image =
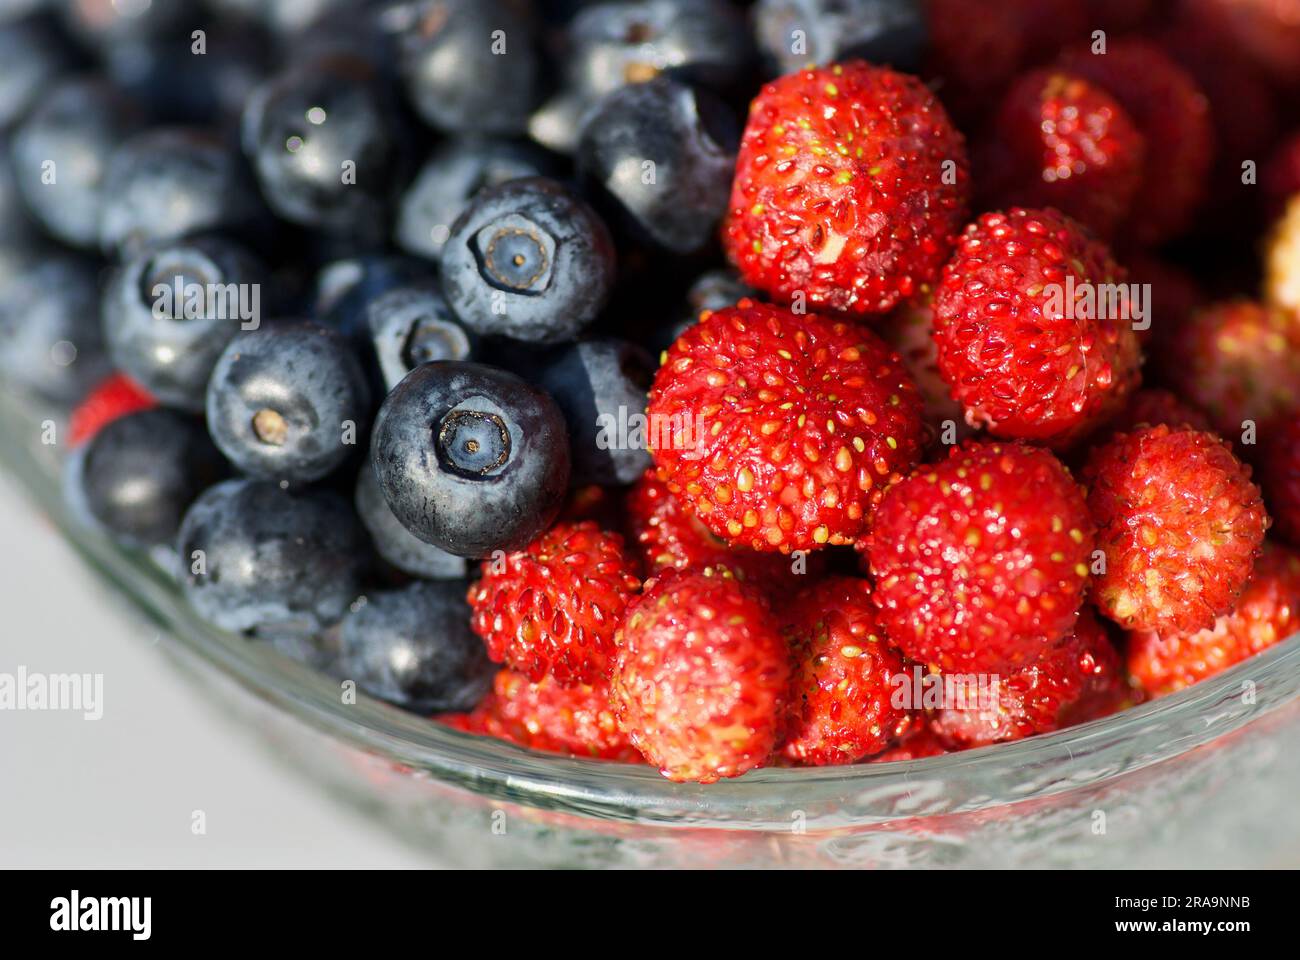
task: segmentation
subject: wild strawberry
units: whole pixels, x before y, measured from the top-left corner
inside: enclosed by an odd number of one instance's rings
[[[1057,67],[1082,76],[1108,91],[1125,109],[1147,142],[1145,172],[1134,207],[1120,234],[1137,246],[1155,246],[1182,232],[1190,223],[1203,196],[1214,155],[1214,137],[1207,98],[1189,74],[1155,44],[1139,38],[1110,39],[1104,54],[1092,52],[1091,47],[1074,48],[1060,56]]]
[[[863,531],[882,487],[918,460],[924,440],[920,398],[898,359],[876,335],[858,324],[742,300],[734,307],[705,314],[670,346],[652,387],[648,408],[651,430],[650,449],[669,489],[714,533],[734,546],[785,552],[853,542]]]
[[[1091,453],[1083,476],[1089,488],[1088,506],[1098,530],[1097,543],[1105,562],[1096,579],[1093,601],[1106,616],[1130,630],[1185,631],[1203,629],[1231,608],[1248,579],[1268,523],[1258,488],[1250,480],[1250,472],[1218,436],[1188,428],[1160,425],[1118,435]]]
[[[1184,270],[1156,257],[1140,253],[1132,253],[1126,261],[1130,281],[1141,286],[1148,295],[1144,307],[1146,318],[1145,328],[1137,331],[1140,342],[1156,344],[1156,351],[1176,339],[1190,317],[1205,302],[1204,294],[1194,279]]]
[[[1267,71],[1274,80],[1284,86],[1293,87],[1300,81],[1300,0],[1190,0],[1190,5],[1217,30],[1221,46],[1242,51],[1251,60]]]
[[[1264,254],[1265,267],[1264,296],[1269,303],[1286,309],[1294,315],[1300,314],[1300,193],[1291,199],[1280,218],[1274,224],[1266,242]]]
[[[1219,616],[1212,627],[1193,632],[1138,632],[1129,637],[1128,668],[1132,676],[1154,697],[1171,693],[1212,676],[1295,634],[1300,628],[1300,555],[1280,546],[1268,544],[1257,562],[1251,579],[1232,611]]]
[[[794,655],[794,675],[786,734],[781,750],[784,757],[801,764],[824,765],[852,763],[885,749],[908,728],[910,716],[904,704],[896,703],[897,677],[904,672],[904,661],[878,626],[870,582],[856,577],[830,577],[800,592],[779,612]]]
[[[1213,432],[1213,428],[1203,412],[1182,401],[1170,391],[1156,388],[1145,388],[1136,392],[1120,415],[1108,423],[1106,429],[1106,440],[1118,433],[1129,432],[1141,426],[1154,426],[1163,424],[1173,427],[1185,426],[1200,431]]]
[[[639,588],[634,562],[624,551],[622,537],[589,522],[557,524],[524,549],[482,562],[481,577],[469,590],[473,629],[485,640],[490,658],[504,662],[536,683],[549,674],[561,685],[590,684],[607,677],[614,633],[629,600]]]
[[[1205,410],[1223,437],[1238,438],[1250,420],[1260,431],[1273,420],[1300,409],[1300,319],[1286,311],[1243,299],[1210,305],[1194,314],[1178,337],[1161,357],[1165,378],[1184,399]]]
[[[722,243],[745,282],[785,304],[805,300],[809,307],[883,314],[937,276],[966,213],[968,167],[964,141],[933,94],[918,78],[856,61],[781,76],[764,87],[752,104],[740,148]]]
[[[478,707],[466,714],[443,715],[439,720],[467,732],[498,737],[536,750],[626,762],[643,762],[640,755],[618,728],[610,702],[608,685],[603,680],[594,685],[561,686],[549,676],[534,684],[524,675],[508,669],[499,671],[494,679],[493,689]]]
[[[1101,244],[1074,221],[1053,211],[1015,208],[1006,213],[988,213],[968,227],[945,271],[935,296],[934,309],[940,372],[966,410],[967,419],[1000,437],[1030,439],[1064,446],[1115,412],[1137,384],[1140,356],[1123,285],[1124,273]]]
[[[933,294],[927,291],[923,296],[904,304],[878,322],[876,326],[881,336],[900,356],[905,370],[917,387],[923,401],[923,417],[934,439],[949,445],[975,432],[965,421],[962,405],[952,398],[951,389],[941,376],[938,366],[938,350],[934,337]]]
[[[1127,216],[1143,175],[1145,141],[1123,107],[1105,90],[1076,75],[1053,69],[1040,69],[1022,76],[1007,90],[994,122],[993,132],[977,156],[978,181],[989,199],[985,206],[1051,206],[1089,226],[1101,236],[1109,237]]]
[[[935,733],[925,714],[917,713],[912,716],[910,725],[900,738],[896,745],[870,758],[869,763],[916,760],[952,752],[952,747]]]
[[[156,400],[134,381],[123,373],[114,373],[106,378],[90,391],[70,415],[69,426],[70,441],[75,446],[91,438],[103,427],[114,420],[131,413],[152,408],[157,405]]]
[[[1063,642],[1048,650],[1032,664],[985,687],[982,692],[988,702],[981,702],[981,691],[974,683],[956,686],[956,675],[944,676],[946,691],[952,701],[933,713],[930,724],[937,736],[967,747],[1020,739],[1100,717],[1119,708],[1128,694],[1119,654],[1096,617],[1085,608],[1071,633]]]
[[[651,580],[640,598],[630,604],[619,637],[611,691],[619,726],[642,754],[670,780],[708,782],[739,775],[763,763],[775,749],[789,689],[790,656],[778,624],[758,592],[731,577],[687,571]]]
[[[866,545],[881,625],[908,658],[944,671],[998,673],[1026,667],[1071,631],[1084,596],[1093,537],[1082,490],[1051,452],[1021,444],[968,442],[937,465],[924,465],[887,491],[877,510]]]
[[[1269,512],[1274,521],[1273,532],[1294,545],[1300,546],[1300,415],[1278,422],[1260,437],[1262,451],[1259,468],[1259,480]]]
[[[783,555],[730,547],[706,528],[657,477],[652,467],[629,491],[626,504],[629,543],[640,550],[646,576],[658,576],[670,571],[691,569],[702,572],[724,568],[740,579],[766,590],[790,589],[798,586],[793,560]],[[822,566],[820,554],[803,559],[802,575],[815,576]]]

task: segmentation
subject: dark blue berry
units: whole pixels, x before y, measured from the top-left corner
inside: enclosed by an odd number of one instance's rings
[[[35,222],[31,218],[20,194],[7,140],[0,136],[0,245],[26,246],[38,243],[40,238]]]
[[[501,335],[534,343],[556,343],[572,338],[594,319],[608,297],[615,275],[614,245],[602,220],[576,194],[554,181],[540,177],[515,180],[481,191],[455,224],[439,263],[444,295],[460,319],[475,332]]]
[[[367,305],[367,319],[375,352],[386,390],[391,390],[413,369],[421,364],[441,360],[471,360],[477,344],[477,336],[466,329],[458,320],[435,285],[397,287],[382,294]]]
[[[398,591],[371,593],[343,622],[341,632],[342,654],[338,670],[340,677],[354,680],[359,688],[383,700],[423,715],[472,709],[487,692],[495,671],[482,642],[469,628],[470,612],[466,597],[466,580],[411,584]]]
[[[823,63],[852,58],[859,58],[905,70],[916,70],[921,64],[927,37],[923,7],[917,0],[759,0],[754,9],[755,33],[761,48],[777,73],[793,72],[811,63]]]
[[[729,200],[739,130],[727,107],[707,93],[665,78],[626,86],[608,95],[585,119],[577,154],[578,165],[587,180],[601,188],[636,235],[679,255],[697,251],[711,241]]]
[[[651,355],[633,343],[612,339],[592,339],[564,348],[546,365],[537,382],[554,397],[565,418],[571,440],[572,482],[576,484],[620,485],[634,483],[652,463],[647,448],[645,415],[648,392],[656,365]]]
[[[116,419],[101,428],[87,443],[81,468],[84,502],[98,524],[118,539],[133,545],[173,544],[186,510],[200,493],[223,477],[225,464],[205,432],[202,422],[170,410],[160,408],[133,413]]]
[[[438,258],[456,220],[480,190],[514,179],[545,174],[554,166],[541,151],[527,144],[495,139],[481,140],[461,139],[438,148],[421,169],[401,198],[395,234],[396,243],[405,251],[434,260]]]
[[[539,63],[536,51],[533,20],[526,6],[507,0],[417,0],[401,5],[389,18],[400,43],[400,68],[409,100],[422,118],[434,128],[448,132],[510,135],[524,132],[539,89]]]
[[[136,253],[151,243],[177,239],[205,231],[246,229],[258,220],[262,209],[240,154],[226,146],[216,134],[196,128],[162,128],[145,132],[126,141],[112,154],[104,181],[99,233],[101,248],[107,253]]]
[[[354,501],[358,515],[371,536],[376,551],[381,558],[393,567],[404,573],[429,579],[453,579],[465,577],[468,571],[467,559],[449,553],[414,536],[393,513],[379,488],[373,469],[367,463],[359,470]]]
[[[98,246],[102,188],[111,153],[139,126],[139,116],[129,102],[109,85],[93,80],[75,80],[63,83],[41,98],[16,130],[11,148],[18,185],[31,213],[56,238],[74,246],[89,248]]]
[[[494,551],[523,548],[552,523],[562,503],[570,475],[569,446],[563,416],[552,398],[509,372],[475,363],[439,362],[417,367],[388,395],[376,419],[371,448],[372,460],[381,491],[394,514],[416,536],[458,556],[483,557]]]
[[[398,156],[398,130],[369,66],[359,58],[339,54],[293,65],[255,90],[245,106],[242,125],[243,148],[253,166],[266,201],[278,215],[293,222],[330,231],[377,237],[384,236]]]
[[[195,26],[200,4],[192,0],[84,0],[59,5],[65,21],[72,34],[88,46],[107,52],[120,46],[170,39],[179,39]]]
[[[75,57],[69,46],[47,18],[36,15],[0,24],[0,93],[0,129],[7,128],[21,117],[27,110],[58,78],[75,64]]]
[[[10,275],[0,290],[0,377],[54,400],[74,402],[111,372],[99,320],[97,277],[94,265],[73,255],[30,253],[7,258],[3,272]]]
[[[367,311],[368,305],[384,293],[395,288],[432,282],[436,277],[430,264],[412,257],[369,254],[330,261],[316,275],[312,312],[321,324],[338,331],[359,344],[368,342],[371,334]]]
[[[113,272],[105,288],[102,301],[104,329],[114,362],[165,405],[200,413],[204,409],[206,384],[224,347],[242,328],[253,329],[261,323],[262,268],[241,246],[215,236],[165,243],[132,256]]]
[[[186,597],[200,617],[222,629],[267,638],[309,636],[340,621],[358,595],[368,556],[364,532],[346,501],[329,490],[286,491],[272,481],[229,480],[207,490],[193,503],[182,522],[177,548],[184,571],[182,583]]]
[[[287,483],[305,483],[320,479],[336,469],[364,439],[370,407],[369,387],[352,345],[334,331],[309,323],[267,324],[257,331],[240,333],[228,343],[214,367],[206,392],[207,424],[214,441],[226,456],[246,473]]]

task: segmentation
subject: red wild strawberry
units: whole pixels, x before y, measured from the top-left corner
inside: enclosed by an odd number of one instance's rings
[[[1057,64],[1060,68],[1082,76],[1108,91],[1125,109],[1147,142],[1145,173],[1132,211],[1120,234],[1137,246],[1155,246],[1181,233],[1190,223],[1203,196],[1214,157],[1214,136],[1207,99],[1192,77],[1155,44],[1136,38],[1110,39],[1105,53],[1093,53],[1091,47],[1074,48],[1062,55]]]
[[[1157,344],[1157,351],[1176,339],[1188,320],[1204,301],[1204,295],[1197,283],[1187,272],[1164,261],[1148,255],[1137,253],[1129,256],[1126,262],[1130,281],[1144,285],[1149,291],[1147,310],[1148,325],[1145,330],[1138,330],[1139,339],[1144,345],[1150,342]]]
[[[909,728],[904,732],[896,745],[872,757],[869,762],[875,763],[880,762],[907,761],[942,755],[953,751],[952,747],[935,733],[924,713],[913,714]]]
[[[1300,0],[1187,0],[1188,5],[1216,31],[1222,48],[1239,50],[1252,61],[1267,71],[1272,79],[1286,87],[1293,87],[1300,82]]]
[[[1128,667],[1132,676],[1154,697],[1171,693],[1212,676],[1295,634],[1300,628],[1300,554],[1269,543],[1256,564],[1251,580],[1232,611],[1217,618],[1212,627],[1194,632],[1138,632],[1129,637]]]
[[[536,750],[626,762],[642,762],[642,758],[618,728],[610,702],[608,685],[603,681],[593,685],[562,686],[549,676],[536,683],[530,682],[526,676],[510,670],[502,670],[495,676],[493,690],[481,704],[468,714],[443,715],[439,720],[463,731],[505,739]]]
[[[1260,437],[1262,449],[1259,471],[1259,479],[1270,514],[1274,521],[1273,532],[1294,545],[1300,546],[1300,414],[1274,425]]]
[[[1300,319],[1285,311],[1242,299],[1211,305],[1193,315],[1179,336],[1162,355],[1165,378],[1184,399],[1206,411],[1221,434],[1228,438],[1239,438],[1248,419],[1261,431],[1273,420],[1300,409]]]
[[[877,327],[882,337],[899,355],[907,373],[916,385],[923,401],[924,419],[936,441],[951,443],[969,436],[974,431],[965,421],[962,405],[952,398],[951,389],[941,376],[938,367],[938,350],[934,337],[933,296],[928,291],[924,296],[901,306],[878,323]],[[945,428],[953,431],[946,435]]]
[[[723,238],[725,249],[747,283],[786,304],[802,294],[809,306],[862,313],[884,313],[934,279],[951,249],[951,240],[965,218],[968,184],[965,144],[933,93],[919,79],[858,60],[781,76],[764,87],[752,104],[740,148]]]
[[[968,748],[1033,736],[1103,716],[1119,708],[1128,695],[1119,654],[1096,617],[1085,608],[1071,635],[1027,667],[998,680],[984,692],[993,702],[981,704],[974,684],[956,690],[952,675],[944,679],[953,699],[930,717],[933,730],[940,737]]]
[[[1154,426],[1163,424],[1173,427],[1185,426],[1200,431],[1213,432],[1213,427],[1204,413],[1181,400],[1170,391],[1156,388],[1145,388],[1136,392],[1120,415],[1108,423],[1104,439],[1108,439],[1118,433],[1129,432],[1141,426]]]
[[[630,604],[616,644],[617,656],[612,684],[613,701],[620,726],[640,752],[670,780],[707,783],[739,775],[764,763],[775,749],[788,695],[790,671],[789,653],[776,622],[758,592],[729,576],[684,572],[649,581],[642,596]]]
[[[134,412],[152,408],[157,405],[153,397],[123,373],[113,373],[91,390],[70,415],[69,426],[70,440],[73,445],[78,445],[89,439],[110,422]]]
[[[792,559],[785,556],[743,548],[731,548],[707,529],[680,501],[657,476],[651,467],[627,494],[627,518],[630,543],[641,550],[644,571],[649,576],[657,576],[673,570],[694,570],[703,572],[724,567],[738,578],[765,590],[789,589],[797,585]],[[819,554],[805,558],[803,574],[814,577],[822,566]]]
[[[871,509],[885,484],[918,460],[924,440],[920,398],[898,359],[876,335],[858,324],[742,300],[734,307],[705,314],[672,344],[655,378],[648,405],[650,421],[673,428],[651,430],[651,452],[669,489],[712,531],[734,546],[785,552],[853,542],[865,529]]]
[[[484,638],[490,658],[506,663],[536,683],[549,673],[560,685],[589,684],[607,677],[614,634],[628,601],[640,587],[633,560],[625,554],[621,535],[602,531],[594,522],[558,523],[527,547],[499,559],[483,561],[481,579],[469,589],[473,630]]]
[[[1096,579],[1094,602],[1106,616],[1130,630],[1185,631],[1203,629],[1231,608],[1248,579],[1269,522],[1258,489],[1250,480],[1250,472],[1218,436],[1188,428],[1159,425],[1121,434],[1091,452],[1083,476],[1089,488],[1088,506],[1098,530],[1098,545],[1106,563]]]
[[[869,581],[854,577],[831,577],[800,592],[780,613],[794,654],[794,673],[785,738],[781,751],[785,758],[806,765],[849,764],[886,749],[909,726],[910,716],[905,704],[896,703],[897,679],[904,672],[904,661],[878,626]]]
[[[984,173],[977,179],[989,199],[985,206],[1051,206],[1087,225],[1103,237],[1110,237],[1127,215],[1142,178],[1145,142],[1125,110],[1110,94],[1080,77],[1058,70],[1044,69],[1025,74],[1007,91],[994,122],[993,133],[977,156],[977,169]]]
[[[1124,285],[1124,272],[1082,226],[1054,211],[1015,208],[1006,213],[988,213],[968,227],[946,269],[935,297],[934,310],[940,370],[973,424],[985,426],[997,436],[1066,445],[1119,409],[1138,382],[1140,355]]]
[[[887,491],[879,506],[866,545],[881,625],[908,658],[944,671],[1001,673],[1026,667],[1070,632],[1084,598],[1093,536],[1082,490],[1051,452],[1021,444],[967,442],[938,465],[924,465]]]
[[[1288,136],[1274,147],[1259,173],[1259,181],[1265,201],[1265,212],[1271,220],[1282,215],[1292,197],[1300,192],[1300,131]]]

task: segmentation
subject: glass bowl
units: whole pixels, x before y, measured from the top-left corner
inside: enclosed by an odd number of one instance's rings
[[[214,630],[192,615],[170,576],[147,555],[122,549],[77,522],[60,498],[61,446],[41,444],[41,423],[50,413],[22,398],[0,390],[0,461],[126,606],[152,620],[169,641],[161,644],[186,676],[266,742],[276,755],[450,865],[579,867],[1208,866],[1300,866],[1300,820],[1293,801],[1300,787],[1300,635],[1195,687],[1110,717],[1045,736],[923,760],[815,769],[765,769],[707,787],[669,783],[647,767],[547,755],[449,729],[362,695],[347,704],[337,682],[242,638]]]

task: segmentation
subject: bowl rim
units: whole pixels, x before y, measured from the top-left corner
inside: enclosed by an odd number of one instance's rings
[[[172,577],[146,552],[123,549],[72,516],[49,473],[60,468],[52,450],[35,449],[14,429],[31,417],[14,417],[13,403],[0,396],[0,462],[88,565],[166,632],[183,659],[201,661],[252,694],[330,738],[457,788],[518,805],[599,820],[630,821],[673,827],[789,831],[793,812],[808,831],[910,822],[916,818],[979,811],[1096,786],[1123,775],[1178,758],[1258,720],[1300,697],[1300,632],[1200,683],[1097,720],[1022,740],[920,759],[810,768],[765,767],[710,785],[671,783],[650,766],[541,753],[502,740],[463,732],[356,692],[355,703],[343,703],[337,680],[277,654],[264,644],[211,628],[193,614]]]

